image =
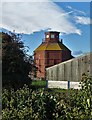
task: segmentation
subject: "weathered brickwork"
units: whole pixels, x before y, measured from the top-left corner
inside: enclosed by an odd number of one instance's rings
[[[45,78],[46,72],[46,68],[57,64],[70,59],[72,58],[71,53],[71,51],[62,43],[63,42],[59,40],[59,32],[46,32],[45,35],[45,39],[40,46],[36,49],[35,48],[34,54],[34,58],[35,64],[37,68],[37,77],[40,78]]]

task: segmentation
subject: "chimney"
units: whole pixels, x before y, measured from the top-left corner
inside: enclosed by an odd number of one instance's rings
[[[63,39],[62,38],[60,42],[61,42],[62,45],[63,43]]]

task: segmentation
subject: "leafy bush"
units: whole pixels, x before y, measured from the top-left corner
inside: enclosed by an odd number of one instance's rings
[[[4,89],[3,93],[2,102],[3,109],[2,111],[3,115],[3,119],[6,120],[17,120],[15,119],[20,120],[28,120],[30,118],[31,120],[32,114],[32,98],[31,91],[26,85],[22,88],[24,89],[20,89],[15,92],[14,91],[14,90],[9,91],[9,90]]]
[[[70,104],[71,102],[70,107],[72,103],[72,105],[74,113],[78,114],[76,116],[77,119],[81,118],[79,119],[83,119],[87,120],[85,119],[91,120],[92,118],[92,110],[91,112],[92,108],[92,104],[91,106],[92,98],[92,79],[87,76],[88,75],[83,75],[83,77],[81,83],[81,88],[79,92],[77,93],[79,94],[73,94],[70,98],[70,102],[71,100]]]
[[[92,104],[91,106],[92,98],[92,92],[91,94],[92,86],[92,79],[86,76],[84,76],[82,80],[81,86],[82,86],[81,90],[73,90],[73,89],[68,92],[67,89],[65,93],[65,90],[64,90],[57,92],[56,89],[54,93],[52,89],[39,89],[33,90],[29,89],[26,85],[21,89],[17,90],[17,91],[4,89],[3,92],[3,96],[2,100],[3,110],[2,109],[3,120],[42,120],[91,120],[92,118]]]
[[[38,91],[33,91],[32,94],[32,100],[33,114],[33,119],[36,120],[53,120],[55,115],[54,112],[55,114],[55,106],[57,101],[55,96],[50,94],[50,93],[46,91],[43,89]]]

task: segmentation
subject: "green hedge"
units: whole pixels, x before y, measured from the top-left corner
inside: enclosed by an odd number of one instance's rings
[[[92,79],[91,79],[86,76],[86,77],[83,78],[82,87],[82,89],[80,90],[70,90],[69,92],[64,90],[63,89],[60,93],[60,89],[59,92],[55,90],[55,91],[48,89],[39,89],[33,90],[29,89],[26,85],[21,89],[17,90],[18,91],[10,90],[11,91],[4,89],[3,91],[2,102],[3,108],[2,112],[3,118],[3,120],[91,120],[92,118],[92,104],[91,106],[92,98],[92,92],[91,94],[92,86]]]

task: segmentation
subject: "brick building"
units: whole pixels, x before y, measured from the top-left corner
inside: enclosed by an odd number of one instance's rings
[[[62,39],[60,42],[59,37],[59,32],[56,32],[52,31],[50,32],[46,32],[45,35],[45,39],[39,47],[35,49],[34,54],[34,58],[35,64],[38,70],[37,71],[37,77],[40,78],[45,78],[45,68],[49,67],[62,62],[68,60],[72,58],[71,51],[62,43]]]

